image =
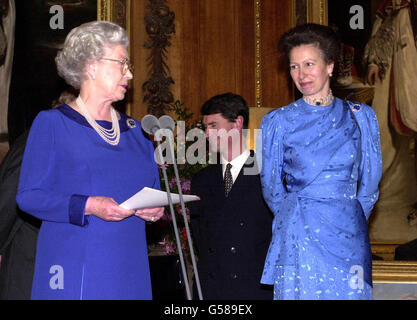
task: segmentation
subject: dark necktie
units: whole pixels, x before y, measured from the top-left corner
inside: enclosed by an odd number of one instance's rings
[[[224,176],[225,191],[225,195],[227,198],[230,191],[232,188],[233,184],[233,180],[231,172],[231,168],[232,166],[229,162],[226,166],[226,168]]]

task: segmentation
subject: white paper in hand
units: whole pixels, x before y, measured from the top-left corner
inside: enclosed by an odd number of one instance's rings
[[[159,207],[165,206],[169,204],[166,192],[146,187],[137,193],[127,200],[119,205],[126,209],[134,209],[134,210],[146,208]],[[201,199],[197,196],[193,195],[183,195],[184,202],[196,201]],[[173,204],[180,203],[180,199],[179,194],[171,193],[171,197]]]

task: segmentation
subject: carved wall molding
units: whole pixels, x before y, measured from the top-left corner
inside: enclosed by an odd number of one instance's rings
[[[175,100],[170,90],[170,85],[175,83],[169,75],[169,68],[166,62],[167,58],[167,49],[171,44],[171,34],[175,34],[175,24],[174,26],[175,15],[166,4],[167,0],[150,0],[147,7],[148,11],[145,16],[145,26],[148,39],[144,44],[145,48],[150,49],[151,52],[148,58],[149,74],[150,78],[143,84],[142,88],[144,92],[144,101],[148,107],[148,112],[156,116],[160,116],[171,109],[170,104]]]

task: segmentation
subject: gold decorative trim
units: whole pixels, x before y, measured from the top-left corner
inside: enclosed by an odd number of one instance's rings
[[[307,6],[307,22],[316,23],[324,25],[328,25],[328,0],[308,0],[306,4]]]
[[[328,0],[291,0],[291,26],[295,26],[300,24],[309,23],[315,23],[324,25],[328,25]]]
[[[113,9],[114,7],[114,0],[98,0],[97,3],[97,20],[112,21],[114,17]]]
[[[130,26],[130,20],[131,0],[97,0],[97,19],[100,20],[111,21],[117,23],[124,28],[129,32]]]
[[[126,0],[126,29],[131,43],[132,36],[131,33],[131,17],[130,15],[132,8],[131,0]],[[126,105],[126,114],[130,116],[132,115],[132,99],[128,99]],[[133,46],[129,46],[129,55],[131,58],[131,47]],[[129,85],[129,88],[131,88],[132,84],[132,80]]]
[[[373,254],[382,258],[385,260],[394,260],[395,254],[395,249],[399,246],[405,243],[403,242],[379,242],[371,241],[371,246],[372,252]]]
[[[261,0],[254,0],[254,8],[255,16],[254,14],[255,22],[254,20],[255,32],[255,106],[259,108],[262,107],[262,87],[261,52]]]
[[[130,17],[131,7],[131,0],[97,0],[97,20],[104,21],[111,21],[116,23],[123,27],[127,32],[130,40],[131,38],[131,31],[130,33],[131,25]],[[132,108],[132,104],[128,99],[126,103],[126,114],[131,115]],[[129,46],[129,55],[131,49]]]
[[[297,18],[296,13],[297,15],[296,6],[296,0],[292,0],[291,3],[291,9],[290,24],[291,28],[296,26],[297,22]]]
[[[130,15],[132,8],[131,0],[126,0],[126,29],[129,36],[129,39],[131,39],[131,22]],[[130,51],[130,48],[129,49]]]
[[[417,261],[373,261],[373,267],[372,274],[373,282],[378,283],[417,283]]]

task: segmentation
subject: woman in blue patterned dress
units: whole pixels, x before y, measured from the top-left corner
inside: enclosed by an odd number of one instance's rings
[[[304,95],[301,99],[268,113],[262,121],[262,167],[261,178],[264,197],[274,214],[273,235],[267,257],[261,282],[274,285],[274,299],[370,299],[372,295],[372,264],[367,225],[367,221],[377,197],[382,165],[378,124],[374,111],[367,105],[341,100],[333,96],[330,87],[330,79],[339,50],[338,38],[329,27],[313,24],[306,24],[294,28],[283,35],[279,45],[289,59],[290,73],[296,87]]]
[[[128,81],[133,77],[127,50],[129,41],[125,30],[113,23],[101,21],[83,24],[70,32],[56,59],[58,73],[73,87],[80,90],[79,98],[55,109],[39,113],[31,128],[23,160],[17,198],[18,205],[23,210],[42,220],[38,241],[31,299],[152,299],[145,231],[145,221],[156,221],[163,215],[163,208],[153,208],[138,210],[127,210],[118,205],[144,187],[159,188],[159,177],[152,144],[144,135],[139,122],[115,110],[111,104],[124,98]]]

